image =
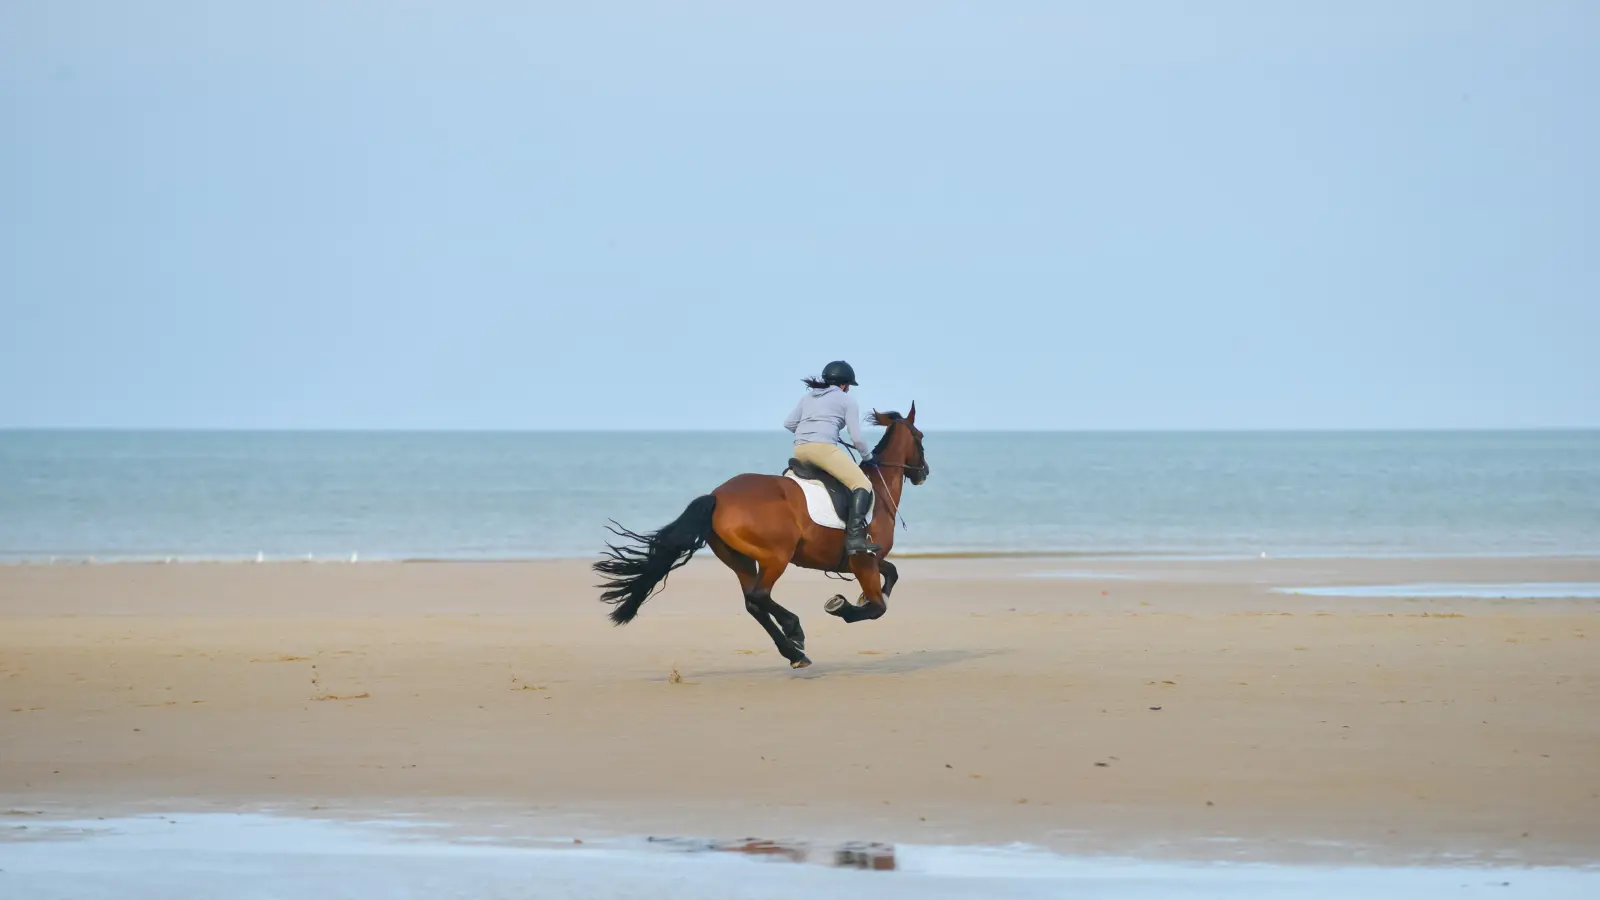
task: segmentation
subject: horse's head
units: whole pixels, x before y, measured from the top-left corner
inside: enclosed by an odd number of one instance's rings
[[[897,412],[873,412],[874,423],[887,429],[873,454],[879,465],[886,468],[902,468],[913,486],[925,483],[930,471],[926,458],[923,440],[924,434],[915,426],[916,408],[913,402],[908,415],[903,416]]]

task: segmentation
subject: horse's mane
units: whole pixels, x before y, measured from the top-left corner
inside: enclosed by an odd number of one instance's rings
[[[873,423],[890,430],[885,432],[873,450],[872,456],[876,458],[883,452],[892,433],[892,427],[895,423],[903,421],[904,417],[896,411],[880,412],[874,410],[872,416]]]

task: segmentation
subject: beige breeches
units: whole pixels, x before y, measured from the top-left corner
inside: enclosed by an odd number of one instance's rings
[[[862,470],[841,446],[834,444],[808,442],[794,445],[794,458],[828,472],[849,488],[871,491],[872,485]]]

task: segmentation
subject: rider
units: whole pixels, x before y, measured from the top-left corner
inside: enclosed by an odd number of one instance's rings
[[[840,446],[839,435],[847,427],[852,442],[865,461],[871,453],[858,434],[859,407],[848,394],[851,386],[858,386],[853,368],[845,360],[827,363],[820,377],[804,379],[809,390],[784,422],[785,428],[795,434],[795,459],[828,472],[851,490],[845,545],[846,554],[874,553],[882,548],[869,542],[865,518],[873,507],[872,485],[862,470]]]

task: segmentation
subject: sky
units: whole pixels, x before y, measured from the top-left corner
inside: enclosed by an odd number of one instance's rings
[[[809,375],[834,358],[855,364],[863,407],[904,410],[915,399],[924,429],[1600,428],[1600,3],[1551,1],[1099,2],[647,3],[0,0],[0,427],[778,429]]]

